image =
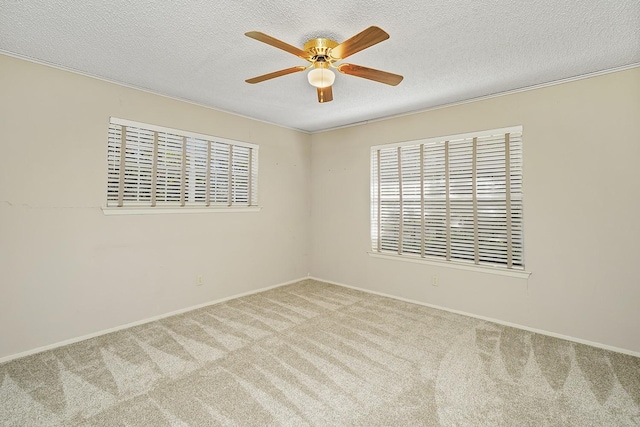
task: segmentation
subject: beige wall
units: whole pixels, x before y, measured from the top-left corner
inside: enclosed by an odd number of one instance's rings
[[[640,221],[640,67],[630,70],[486,100],[319,134],[312,135],[312,223],[311,276],[411,299],[640,353]],[[526,268],[533,273],[528,280],[369,257],[369,148],[373,145],[503,127],[523,124]],[[432,275],[439,275],[440,287],[431,286]]]
[[[640,206],[640,68],[629,71],[325,133],[309,135],[0,55],[0,358],[209,301],[312,275],[317,277],[625,349],[639,352],[640,296],[640,225],[636,219]],[[525,226],[526,263],[533,276],[525,280],[369,257],[369,149],[371,145],[523,124],[524,128]],[[260,212],[183,215],[104,216],[101,211],[106,191],[106,134],[109,115],[260,144]],[[431,287],[431,275],[439,275],[440,287]],[[195,277],[202,273],[205,285],[195,287]]]
[[[0,358],[209,301],[304,277],[308,272],[310,156],[310,136],[301,133],[63,71],[0,55]],[[259,144],[259,201],[263,208],[259,213],[221,213],[186,215],[104,216],[100,208],[106,198],[106,141],[109,117],[113,116]],[[204,275],[204,286],[195,287],[196,275]]]

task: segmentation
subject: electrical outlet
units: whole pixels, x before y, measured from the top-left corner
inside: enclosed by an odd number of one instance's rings
[[[202,286],[204,282],[203,277],[203,275],[197,275],[196,280],[196,286]]]
[[[439,286],[439,277],[437,275],[433,275],[435,276],[432,276],[432,286]]]

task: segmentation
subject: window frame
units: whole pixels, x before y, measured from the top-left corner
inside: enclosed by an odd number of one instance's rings
[[[258,201],[258,167],[259,145],[235,140],[129,120],[110,116],[107,156],[107,189],[105,203],[102,207],[104,215],[158,214],[188,214],[214,212],[256,212],[261,210]],[[153,152],[150,160],[145,158],[146,163],[151,162],[152,167],[146,166],[149,170],[146,179],[161,182],[168,179],[166,174],[172,171],[166,170],[164,178],[158,168],[162,155],[167,156],[169,152],[160,152],[158,141],[163,137],[168,145],[171,139],[182,140],[180,158],[182,169],[180,177],[181,187],[177,196],[173,193],[170,201],[168,190],[161,192],[167,200],[156,200],[157,195],[161,193],[157,187],[152,187],[157,191],[153,194],[141,184],[134,185],[134,192],[137,197],[146,192],[144,201],[124,200],[125,189],[120,181],[118,189],[114,190],[114,177],[119,174],[121,181],[120,166],[124,157],[129,162],[129,150],[125,155],[121,151],[122,145],[112,141],[112,130],[119,125],[123,129],[136,128],[140,134],[150,132],[153,136],[153,142],[146,141],[145,149],[149,152],[148,144]],[[211,178],[220,172],[215,171],[212,164],[214,147],[227,147],[229,162],[225,174],[228,173],[228,197],[225,203],[218,203],[212,198],[216,181]],[[243,177],[232,173],[238,169],[234,156],[234,147],[240,147],[245,154],[237,153],[245,159],[244,178],[245,186],[240,186],[233,178],[237,176],[240,181]],[[243,191],[245,202],[240,203],[234,202],[235,191]],[[116,147],[117,153],[112,155],[113,143]],[[142,182],[141,175],[137,175],[137,181]],[[204,174],[206,175],[206,185],[202,182]],[[203,169],[201,164],[203,160],[207,164]],[[113,165],[117,156],[117,167]],[[118,199],[114,201],[114,193]],[[129,141],[125,133],[124,138]],[[143,151],[139,147],[136,151]]]
[[[528,279],[531,273],[525,270],[524,261],[524,220],[520,219],[520,230],[521,266],[508,267],[506,263],[496,263],[478,262],[479,255],[476,236],[475,259],[470,261],[452,257],[428,255],[423,249],[421,253],[403,253],[402,249],[403,215],[398,211],[399,219],[393,221],[389,224],[398,228],[397,245],[400,249],[396,252],[388,249],[381,250],[381,207],[385,198],[381,195],[382,180],[377,174],[384,175],[381,168],[374,170],[374,165],[381,165],[380,150],[398,149],[396,164],[402,162],[400,149],[409,150],[413,147],[419,147],[420,157],[419,161],[422,165],[418,174],[421,196],[421,212],[424,212],[425,173],[424,164],[426,159],[424,146],[445,143],[445,141],[473,140],[474,151],[470,161],[474,163],[471,169],[474,201],[478,199],[476,159],[475,145],[479,138],[486,138],[491,136],[507,134],[519,134],[520,166],[520,186],[524,177],[522,155],[523,145],[523,125],[437,137],[370,146],[370,228],[369,233],[370,241],[368,253],[371,257],[432,265]],[[403,212],[403,194],[411,198],[403,184],[404,165],[398,168],[398,174],[395,178],[398,189],[398,209]],[[443,205],[448,205],[447,211],[451,210],[450,196],[452,188],[448,186],[451,175],[449,168],[448,158],[444,158],[445,167],[442,172],[445,176],[450,193],[441,196]],[[513,214],[508,217],[510,194],[505,188],[505,228],[511,221]],[[421,223],[420,233],[424,242],[427,233],[425,225],[426,217],[420,219]],[[511,156],[505,163],[505,185],[510,185],[506,170],[511,170],[510,166]],[[523,215],[524,195],[520,190],[518,202],[521,210],[519,215]],[[477,225],[473,224],[477,235]],[[452,245],[450,239],[446,246]],[[451,228],[450,224],[444,227]],[[477,209],[475,204],[473,210]]]

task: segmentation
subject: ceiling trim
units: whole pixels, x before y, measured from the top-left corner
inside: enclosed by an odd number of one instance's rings
[[[107,83],[114,84],[132,89],[178,101],[187,103],[192,105],[209,109],[215,111],[236,116],[271,125],[307,134],[311,134],[311,132],[301,129],[291,127],[248,116],[235,112],[229,111],[203,104],[194,101],[155,91],[145,88],[96,75],[71,68],[48,62],[27,56],[18,54],[0,49],[0,54],[34,63],[67,72],[99,80]]]
[[[640,62],[636,62],[628,65],[617,67],[607,69],[566,78],[510,90],[454,102],[439,105],[423,109],[372,119],[312,132],[307,133],[316,134],[341,129],[403,117],[422,113],[471,103],[495,98],[514,94],[558,85],[586,79],[628,70],[640,67]]]
[[[363,125],[387,120],[466,104],[548,87],[618,72],[640,67],[640,62],[630,64],[575,76],[511,90],[440,105],[389,116],[366,120],[349,124],[316,131],[309,131],[263,120],[199,103],[194,101],[155,91],[134,85],[114,80],[34,58],[0,49],[0,54],[76,74],[148,93],[216,111],[291,130],[310,135]]]

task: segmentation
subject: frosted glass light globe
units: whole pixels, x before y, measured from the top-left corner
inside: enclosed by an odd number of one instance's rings
[[[331,70],[324,68],[315,68],[308,73],[308,80],[311,85],[318,88],[325,88],[330,86],[334,83],[335,79],[335,74]]]

